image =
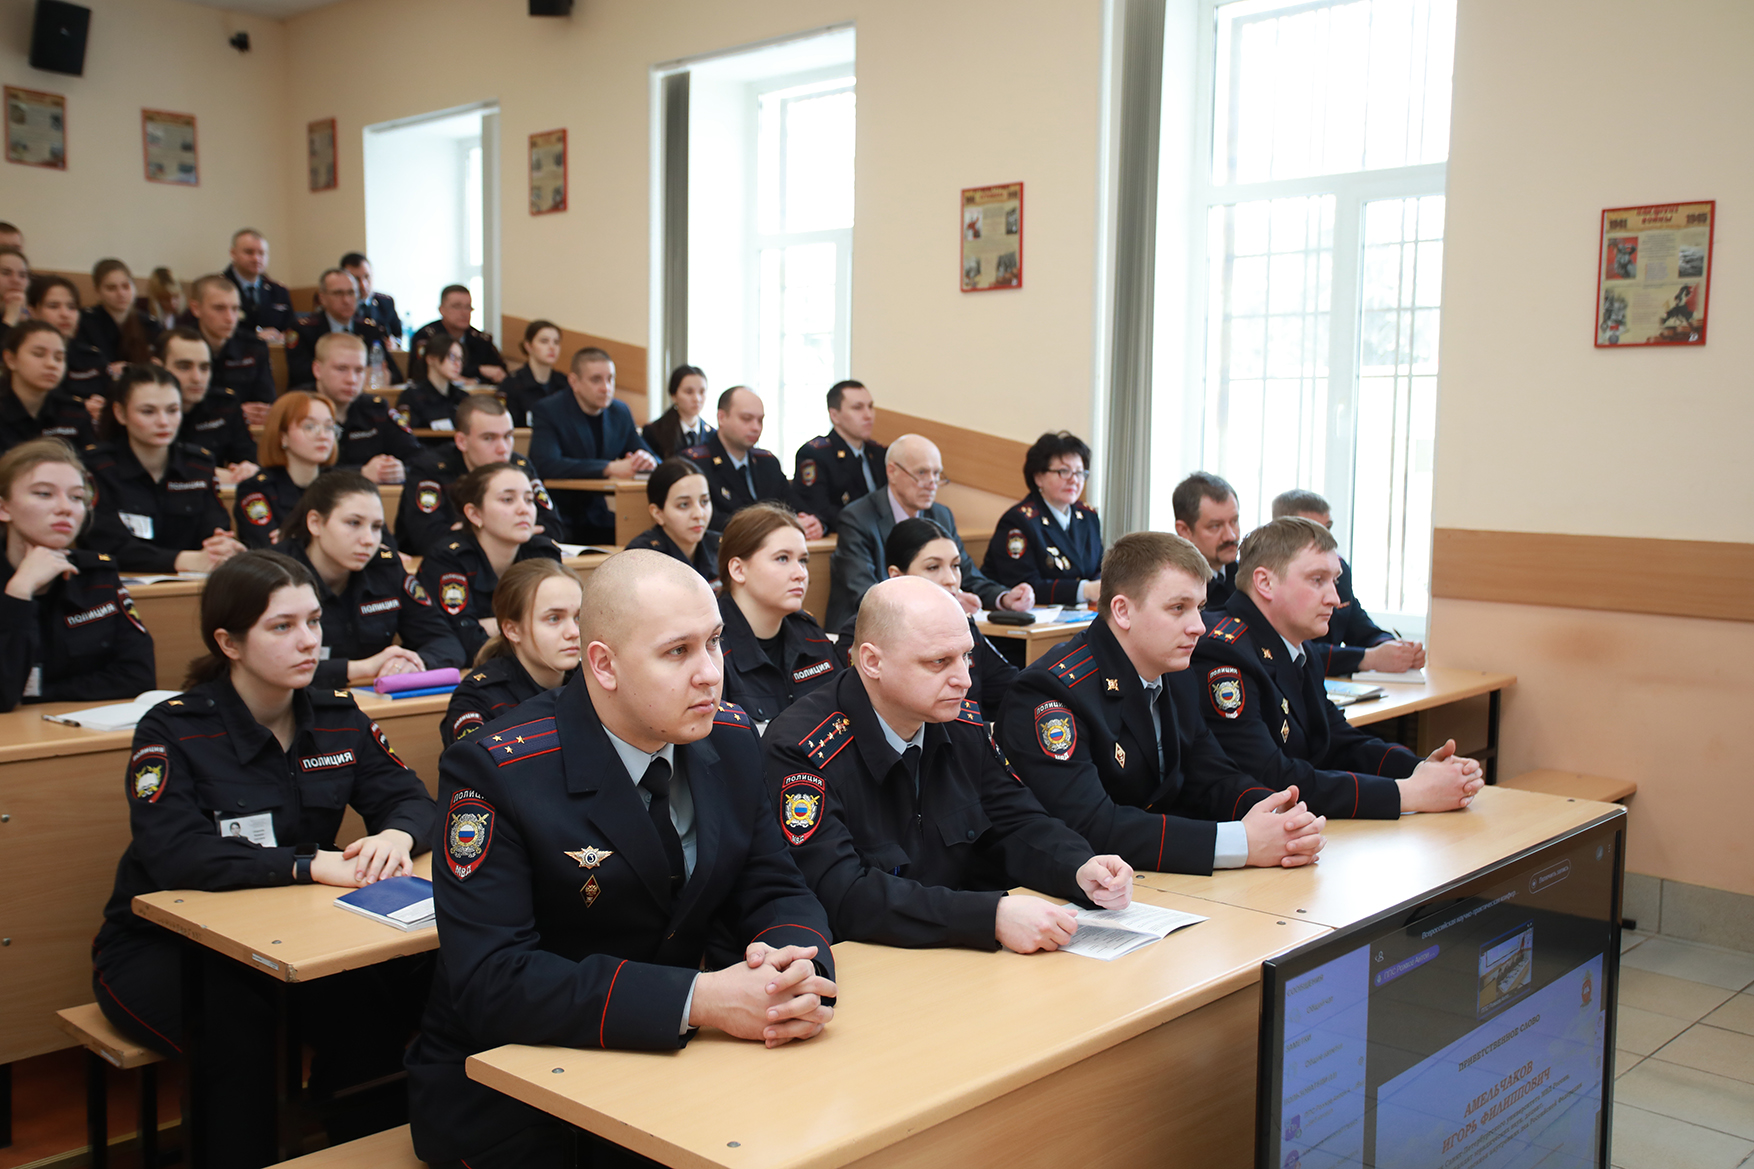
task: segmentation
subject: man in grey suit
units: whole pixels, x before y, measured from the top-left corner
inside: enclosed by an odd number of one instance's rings
[[[887,486],[856,499],[842,510],[837,524],[838,543],[831,560],[831,581],[825,628],[838,629],[856,613],[865,591],[888,575],[884,552],[885,541],[898,520],[918,516],[933,520],[950,536],[960,553],[965,609],[976,603],[967,596],[972,593],[982,607],[1025,610],[1034,606],[1034,590],[1025,583],[1009,591],[980,572],[962,544],[950,509],[934,500],[944,478],[942,456],[934,443],[918,435],[903,435],[889,446],[886,456]]]

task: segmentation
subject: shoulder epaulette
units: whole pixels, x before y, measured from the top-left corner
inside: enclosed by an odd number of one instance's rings
[[[1085,644],[1077,647],[1050,667],[1050,673],[1069,687],[1075,687],[1097,670],[1089,645]]]
[[[825,436],[819,436],[809,440],[806,446],[815,449],[825,449],[831,445],[829,439]]]
[[[1032,504],[1022,503],[1016,506],[1016,510],[1024,516],[1028,518],[1035,518],[1036,512]]]
[[[823,768],[852,741],[850,722],[844,713],[836,710],[808,733],[799,743],[818,768]]]
[[[720,702],[714,716],[714,726],[732,726],[754,730],[754,722],[744,709],[734,703]]]
[[[349,689],[312,688],[307,692],[313,706],[328,707],[356,707],[357,703]]]
[[[1208,638],[1228,644],[1233,643],[1245,633],[1248,628],[1245,622],[1233,616],[1227,616],[1216,624],[1207,634]]]
[[[984,727],[985,721],[979,703],[970,699],[963,699],[957,721]]]
[[[708,448],[703,444],[698,444],[683,451],[684,455],[692,459],[698,455],[703,456],[708,452]]]
[[[552,716],[535,721],[507,728],[493,734],[479,736],[474,740],[488,750],[497,765],[501,767],[559,750],[557,722]]]
[[[387,560],[397,559],[395,553],[387,547],[380,547],[379,558]]]

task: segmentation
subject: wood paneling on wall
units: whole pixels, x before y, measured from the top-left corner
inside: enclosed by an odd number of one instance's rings
[[[873,437],[886,446],[902,435],[913,433],[928,438],[938,446],[943,457],[945,472],[953,482],[980,489],[1014,501],[1023,497],[1022,467],[1028,444],[888,409],[879,404]]]
[[[647,353],[645,347],[593,335],[562,326],[562,369],[578,349],[595,346],[608,353],[615,362],[617,397],[628,405],[636,422],[643,424],[649,421]],[[510,368],[516,368],[524,363],[521,342],[530,319],[501,314],[503,333],[495,339]]]

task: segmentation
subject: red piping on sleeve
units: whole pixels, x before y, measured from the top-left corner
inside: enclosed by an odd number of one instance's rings
[[[1238,819],[1237,813],[1241,808],[1242,801],[1248,794],[1256,790],[1260,790],[1272,795],[1273,789],[1262,787],[1255,787],[1243,790],[1239,795],[1233,807],[1232,820]]]
[[[613,993],[614,986],[621,970],[627,964],[624,959],[617,967],[612,977],[610,986],[606,994],[602,1017],[600,1021],[599,1040],[600,1047],[606,1049],[605,1035],[607,1011],[610,999]]]
[[[811,927],[805,926],[798,923],[782,923],[762,931],[750,939],[753,943],[766,933],[781,928],[797,928],[809,932],[822,939],[825,948],[831,948],[827,938]]]
[[[1167,815],[1160,817],[1160,843],[1157,861],[1157,871],[1163,871],[1162,866],[1163,853],[1165,845],[1167,826]]]
[[[1354,780],[1354,808],[1351,817],[1356,818],[1358,810],[1360,798],[1360,783],[1359,779],[1355,773],[1345,772]]]

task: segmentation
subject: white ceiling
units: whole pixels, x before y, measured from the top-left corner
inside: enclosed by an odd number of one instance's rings
[[[208,7],[252,15],[283,19],[333,3],[338,0],[192,0],[192,2]]]

